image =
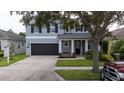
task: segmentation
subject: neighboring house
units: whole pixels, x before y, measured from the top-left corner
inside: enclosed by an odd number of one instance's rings
[[[0,50],[3,50],[4,52],[4,57],[8,56],[7,55],[6,50],[5,50],[7,46],[11,47],[12,43],[15,47],[14,55],[15,54],[17,54],[25,52],[25,37],[19,35],[14,33],[14,32],[9,31],[5,31],[0,29]]]
[[[82,55],[91,48],[91,35],[86,31],[84,26],[82,25],[78,25],[80,26],[75,27],[75,29],[68,31],[62,29],[59,24],[55,24],[53,27],[53,25],[49,25],[51,26],[46,28],[45,27],[41,28],[43,27],[37,28],[39,27],[33,27],[35,26],[31,25],[26,26],[26,54],[31,56],[32,55],[52,55],[65,54],[69,56],[72,56],[74,54],[78,55]]]
[[[113,31],[112,30],[112,35],[115,36],[116,39],[108,38],[104,39],[107,40],[108,40],[108,53],[109,55],[112,51],[112,47],[111,49],[113,43],[117,41],[118,40],[124,40],[124,28],[120,28],[118,29],[117,29]]]

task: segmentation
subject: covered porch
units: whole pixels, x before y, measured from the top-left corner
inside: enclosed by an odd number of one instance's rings
[[[59,49],[58,47],[59,54],[63,55],[61,56],[70,57],[79,56],[83,56],[86,51],[91,48],[91,43],[90,34],[86,33],[76,34],[78,33],[67,33],[69,34],[64,34],[58,35]]]

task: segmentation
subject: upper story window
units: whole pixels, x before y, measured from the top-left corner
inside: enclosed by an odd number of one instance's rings
[[[72,33],[72,29],[69,27],[67,28],[65,28],[64,31],[66,33]]]
[[[76,32],[80,31],[81,32],[87,32],[86,25],[77,25],[76,28]]]
[[[83,30],[84,26],[82,25],[77,25],[76,28],[76,32],[80,31],[81,33]]]
[[[50,24],[47,28],[47,33],[53,32],[58,33],[58,24]]]
[[[65,31],[65,33],[70,33],[70,30],[67,29],[63,31]]]
[[[53,26],[50,26],[50,32],[55,32],[55,26],[51,25]]]
[[[31,33],[42,33],[42,27],[34,27],[32,24],[31,29]]]

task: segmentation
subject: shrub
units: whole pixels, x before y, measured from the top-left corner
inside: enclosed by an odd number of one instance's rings
[[[120,52],[120,60],[124,60],[124,45],[122,46],[121,46],[119,50]]]
[[[2,50],[0,50],[0,57],[4,57],[2,56],[4,55]]]
[[[87,50],[89,51],[85,52],[85,55],[87,59],[92,59],[93,55],[92,57],[92,50]]]
[[[101,55],[100,60],[101,61],[111,62],[115,60],[114,59],[111,55],[106,54],[102,54],[104,55]]]
[[[112,46],[112,52],[115,53],[119,53],[120,51],[120,47],[124,45],[124,40],[118,40],[120,41],[116,41]]]
[[[103,51],[100,51],[99,54],[99,60],[101,61],[105,61],[109,62],[114,61],[114,58],[110,55],[105,54]],[[92,59],[92,51],[90,50],[85,53],[87,59]]]
[[[124,53],[124,45],[122,45],[119,50],[120,54],[121,52]]]
[[[72,58],[76,58],[76,54],[74,52],[72,55]]]

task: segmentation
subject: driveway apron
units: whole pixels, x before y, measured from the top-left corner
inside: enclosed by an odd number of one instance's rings
[[[11,65],[4,67],[0,67],[0,80],[3,81],[58,81],[65,80],[57,74],[54,70],[54,66],[55,66],[57,60],[57,56],[32,56],[30,57],[29,57],[25,59]]]

